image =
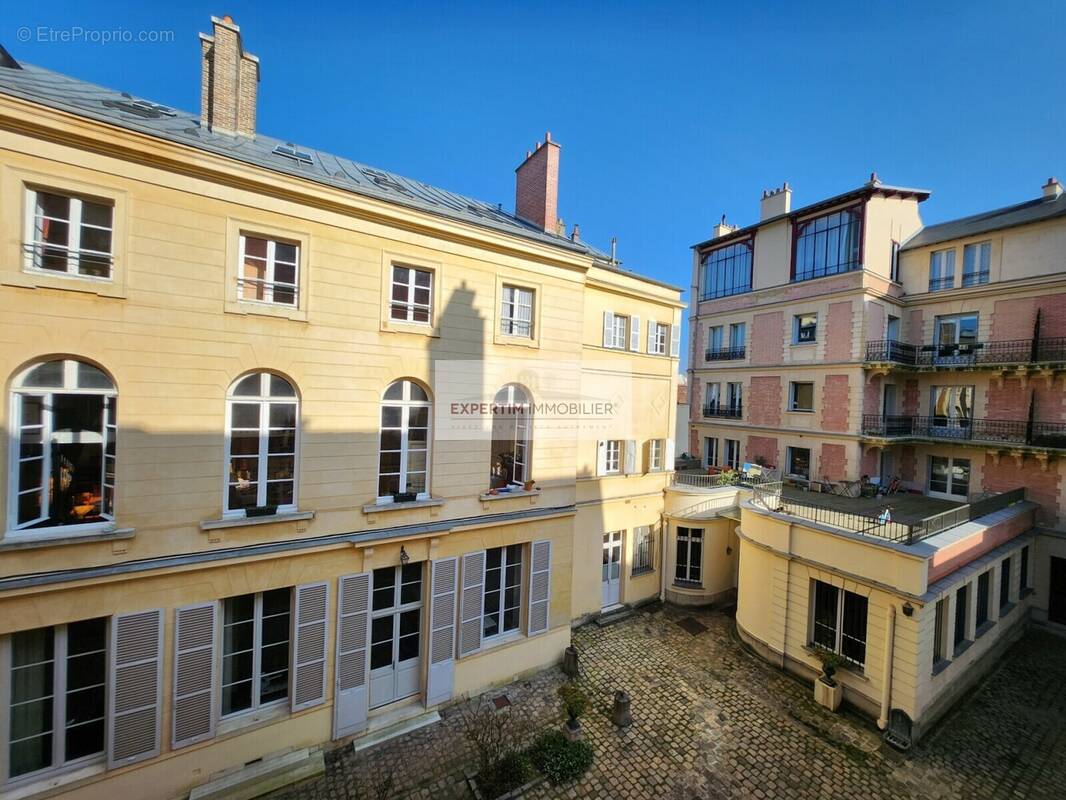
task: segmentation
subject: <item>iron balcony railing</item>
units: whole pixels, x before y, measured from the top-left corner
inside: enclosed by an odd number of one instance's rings
[[[715,403],[704,405],[703,410],[703,418],[722,418],[739,419],[742,417],[743,407],[742,403],[727,404]]]
[[[705,354],[706,361],[721,361],[745,359],[747,347],[743,346],[721,349],[708,349]]]
[[[889,339],[867,342],[866,361],[873,363],[891,363],[916,367],[955,367],[1009,365],[1056,362],[1066,362],[1066,337],[918,346]]]
[[[777,471],[766,468],[759,468],[758,474],[752,471],[747,472],[739,468],[721,471],[713,474],[703,471],[674,471],[671,484],[693,488],[718,488],[734,486],[750,488],[757,486],[776,486],[779,495],[781,482]]]
[[[954,275],[947,275],[947,276],[929,279],[929,285],[928,292],[939,291],[953,288],[954,284]]]
[[[873,516],[843,511],[826,506],[790,499],[782,494],[780,484],[775,488],[769,484],[752,486],[753,502],[772,512],[786,515],[844,531],[910,545],[934,535],[1003,509],[1025,499],[1025,488],[1019,488],[984,498],[926,518],[911,520],[893,519],[889,510]]]
[[[1019,420],[974,419],[937,416],[892,415],[863,415],[862,430],[863,435],[881,438],[909,438],[1019,445],[1053,449],[1066,449],[1066,423]]]

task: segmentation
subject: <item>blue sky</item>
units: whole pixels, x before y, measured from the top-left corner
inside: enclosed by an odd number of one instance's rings
[[[53,2],[4,11],[0,40],[18,58],[193,112],[199,108],[198,32],[209,30],[209,16],[230,13],[241,27],[247,48],[261,58],[259,130],[514,208],[514,167],[546,129],[562,144],[560,212],[568,224],[579,222],[585,239],[604,248],[617,235],[624,267],[688,287],[692,244],[707,238],[722,212],[739,225],[756,221],[761,190],[789,180],[797,206],[858,186],[875,169],[885,182],[932,189],[921,211],[927,224],[1031,198],[1050,174],[1066,178],[1066,88],[1061,61],[1066,32],[1066,2],[866,3],[558,3],[536,2],[360,3],[186,2],[155,7],[144,2]],[[36,41],[38,27],[175,31],[172,44],[101,44]],[[22,25],[33,30],[30,42],[18,41]]]

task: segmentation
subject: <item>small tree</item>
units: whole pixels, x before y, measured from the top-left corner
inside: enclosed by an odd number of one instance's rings
[[[473,747],[478,758],[479,774],[487,772],[506,757],[520,749],[529,737],[532,730],[530,722],[527,718],[515,712],[512,707],[497,709],[490,703],[474,700],[461,703],[458,707],[464,736]]]
[[[815,648],[814,653],[821,663],[822,667],[822,673],[821,680],[829,686],[835,686],[836,682],[833,678],[837,668],[842,662],[841,657],[836,653],[824,647],[819,646]]]

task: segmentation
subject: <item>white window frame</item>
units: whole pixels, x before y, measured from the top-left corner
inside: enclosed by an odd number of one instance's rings
[[[930,252],[929,273],[929,291],[941,291],[954,287],[954,281],[956,254],[955,248],[948,248]]]
[[[726,466],[733,470],[738,469],[740,464],[740,440],[725,438]]]
[[[522,412],[505,415],[493,414],[493,450],[497,441],[504,441],[495,439],[497,420],[497,416],[510,417],[514,424],[509,432],[508,439],[511,443],[511,451],[515,468],[515,477],[505,485],[522,485],[529,479],[531,458],[530,449],[532,442],[532,406],[528,392],[523,387],[516,384],[507,384],[496,394],[495,405],[525,408]],[[490,467],[490,473],[496,468],[493,463]],[[490,484],[496,476],[490,474]]]
[[[674,582],[686,585],[702,585],[702,565],[706,544],[705,530],[701,528],[694,528],[686,526],[677,526],[676,531],[676,538],[679,545],[684,543],[685,557],[684,564],[679,559],[675,564]],[[692,557],[692,545],[696,540],[700,546],[699,564],[693,565]],[[684,578],[678,575],[679,569],[683,569],[685,573]],[[695,578],[692,577],[694,570],[699,577]],[[699,533],[698,537],[692,534]]]
[[[624,444],[623,440],[606,440],[604,443],[605,452],[604,457],[604,474],[610,475],[621,474],[622,468],[622,460],[624,448]]]
[[[115,415],[117,391],[112,380],[112,387],[107,389],[77,387],[78,364],[83,363],[102,372],[98,366],[74,359],[48,359],[34,362],[23,370],[13,383],[10,399],[10,415],[8,487],[8,514],[6,538],[31,537],[58,531],[71,534],[90,532],[108,528],[113,525],[114,513],[107,511],[107,493],[110,489],[113,505],[116,498],[115,480],[108,481],[108,463],[114,476],[117,465],[117,421]],[[53,435],[54,411],[50,398],[57,394],[70,395],[95,395],[104,397],[104,406],[101,424],[101,511],[99,515],[104,521],[33,527],[50,517],[48,486],[52,468],[50,441]],[[40,427],[40,438],[42,443],[41,470],[41,483],[36,490],[41,492],[42,516],[20,524],[18,518],[20,487],[20,445],[22,429],[22,396],[34,396],[42,398],[41,425],[25,426],[30,429]],[[62,361],[63,380],[61,387],[37,387],[20,385],[35,368],[52,360]],[[108,445],[112,440],[116,440],[116,453],[112,456],[107,455]]]
[[[535,290],[506,283],[502,285],[501,300],[500,323],[500,334],[525,339],[532,339],[534,335],[534,316]],[[528,329],[524,331],[520,330],[524,325]]]
[[[68,634],[68,623],[41,627],[53,629],[52,692],[49,696],[53,699],[52,718],[52,764],[47,767],[10,778],[10,757],[11,673],[13,664],[12,633],[0,638],[0,706],[3,710],[4,723],[0,727],[0,762],[6,768],[0,776],[0,787],[15,787],[88,766],[106,762],[108,748],[107,728],[110,724],[106,701],[102,714],[105,724],[104,742],[100,751],[68,761],[61,760],[66,750],[65,734],[68,727],[66,717]],[[100,651],[88,651],[82,655],[100,652],[104,654],[105,688],[110,678],[111,662],[109,650],[111,620],[105,618],[104,648]],[[78,689],[98,688],[99,684]]]
[[[611,338],[609,348],[625,350],[628,349],[628,336],[629,316],[614,314],[612,318]]]
[[[241,232],[239,239],[237,286],[237,298],[240,303],[262,304],[292,308],[298,308],[300,299],[300,272],[301,250],[300,243],[268,236],[251,233]],[[265,241],[267,246],[265,261],[265,277],[261,279],[246,278],[244,274],[246,257],[246,242],[248,238]],[[291,264],[294,275],[294,283],[280,282],[276,280],[277,254],[276,250],[279,243],[294,247],[294,260]],[[245,284],[260,284],[263,288],[263,298],[244,297]],[[275,287],[282,287],[292,291],[292,301],[277,300],[274,296]],[[282,261],[279,263],[288,265],[290,262]],[[261,259],[257,256],[252,256],[256,261]]]
[[[704,437],[703,459],[705,467],[717,466],[718,458],[718,441],[717,437]]]
[[[724,326],[720,325],[710,326],[707,330],[707,352],[712,353],[717,353],[721,351],[723,346]]]
[[[293,587],[287,587],[289,594],[289,610],[288,614],[290,622],[288,645],[289,658],[288,665],[288,686],[285,696],[265,703],[260,703],[259,694],[262,675],[263,591],[232,596],[219,601],[219,629],[222,633],[219,646],[218,687],[217,703],[219,718],[225,720],[233,719],[265,709],[289,704],[293,692],[294,674],[293,652],[295,639],[295,619],[296,613]],[[226,654],[225,619],[225,601],[236,599],[249,594],[253,594],[253,635],[252,648],[253,659],[251,684],[251,707],[222,714],[222,699],[227,685],[224,681],[225,673],[224,667]]]
[[[796,314],[793,318],[793,328],[792,345],[809,345],[817,343],[818,320],[818,314],[813,312],[806,312],[808,313]],[[810,333],[809,338],[802,338],[804,329],[810,329]],[[804,320],[814,320],[810,323],[805,325]]]
[[[511,561],[508,557],[510,546],[506,545],[494,548],[490,548],[485,551],[485,568],[482,589],[481,637],[483,644],[521,635],[523,628],[523,597],[525,590],[525,573],[528,568],[526,564],[529,558],[527,544],[517,544],[516,551],[518,555],[517,561]],[[514,627],[504,630],[504,624],[506,591],[508,587],[506,580],[508,566],[514,566],[517,562],[518,568],[518,597],[517,606],[510,607],[518,609],[518,620]],[[485,633],[485,625],[489,616],[486,599],[490,591],[499,591],[499,605],[496,613],[498,617],[498,629],[496,633],[489,635]],[[501,551],[499,572],[500,576],[499,588],[490,590],[488,582],[488,574],[491,569],[488,565],[488,553],[495,549]]]
[[[257,462],[257,507],[267,506],[267,486],[269,482],[278,483],[291,479],[268,479],[269,457],[293,456],[292,502],[288,504],[279,504],[276,510],[278,514],[296,512],[298,507],[300,462],[301,410],[300,398],[295,386],[285,377],[266,371],[257,371],[243,375],[233,382],[227,394],[225,429],[225,455],[223,505],[223,518],[240,518],[246,516],[246,508],[229,508],[232,467],[232,458],[255,458]],[[258,447],[256,456],[232,453],[233,436],[232,409],[236,404],[259,405]],[[275,405],[295,405],[295,426],[292,453],[269,453],[270,423],[270,406]],[[259,376],[261,392],[257,395],[234,395],[235,388],[249,376]],[[293,391],[292,396],[270,395],[270,378],[277,378],[285,382]]]
[[[395,322],[402,322],[410,324],[431,326],[433,322],[434,283],[435,275],[433,270],[400,263],[390,264],[389,278],[389,294],[387,299],[388,311],[388,320]],[[428,299],[426,303],[420,303],[413,301],[415,289],[428,289]],[[429,287],[417,286],[417,274],[424,274],[429,276]],[[406,300],[394,300],[394,289],[399,286],[404,288]],[[424,321],[414,319],[415,310],[425,310],[428,318]],[[406,270],[406,281],[397,280],[396,270]],[[396,308],[404,308],[404,316],[400,317],[395,316],[393,312]]]
[[[734,351],[746,348],[746,323],[743,322],[729,324],[729,349]]]
[[[817,583],[829,586],[836,590],[836,600],[834,612],[835,623],[834,638],[834,646],[827,649],[840,655],[845,664],[863,670],[866,662],[866,652],[869,647],[869,598],[854,592],[849,591],[840,586],[836,586],[828,582],[812,579],[810,590],[810,623],[808,641],[810,645],[824,647],[825,645],[816,643],[815,634],[815,627],[818,614],[817,603]],[[844,624],[844,612],[847,594],[866,602],[867,606],[866,628],[864,636],[861,640],[854,636],[846,635],[850,639],[863,642],[864,658],[862,662],[857,661],[845,655],[842,646],[845,635],[843,628]]]
[[[85,198],[67,191],[50,189],[45,187],[35,188],[27,187],[25,191],[26,201],[26,211],[24,225],[24,269],[33,273],[56,276],[61,275],[91,281],[112,281],[114,277],[114,224],[115,205],[113,201],[93,198]],[[68,238],[66,246],[45,243],[37,239],[38,218],[37,203],[39,193],[53,195],[65,198],[69,201],[69,219],[47,218],[68,225]],[[84,201],[109,208],[111,213],[110,228],[85,222],[87,227],[110,231],[112,248],[108,251],[81,250],[82,216]],[[38,247],[67,251],[67,267],[65,272],[41,267],[35,263]],[[80,273],[80,255],[84,253],[107,258],[108,269],[106,277]]]
[[[801,413],[814,413],[814,404],[815,386],[814,382],[806,381],[791,381],[789,385],[789,411]],[[802,385],[811,387],[811,402],[810,407],[803,407],[799,406],[796,396],[797,387]]]
[[[383,429],[380,422],[380,408],[387,406],[395,406],[401,408],[401,423],[398,429],[401,433],[399,487],[398,491],[402,493],[407,492],[407,481],[408,463],[411,452],[409,438],[411,408],[427,408],[427,427],[425,449],[425,483],[424,490],[416,494],[416,501],[428,500],[430,496],[431,480],[431,466],[433,427],[433,400],[428,388],[409,378],[401,378],[390,383],[385,392],[395,383],[402,382],[403,386],[402,398],[398,400],[385,399],[383,391],[379,409],[379,426],[377,487],[380,487],[381,471],[382,435]],[[411,399],[411,385],[418,386],[428,398],[424,401]],[[379,505],[386,505],[394,502],[392,495],[378,495],[375,502]]]
[[[651,321],[650,326],[648,344],[648,352],[654,355],[666,355],[669,336],[669,325],[655,321]]]
[[[662,471],[663,467],[663,457],[665,450],[665,440],[661,439],[651,439],[649,442],[648,467],[649,471]]]
[[[989,282],[990,274],[992,241],[985,241],[966,244],[963,249],[963,265],[961,286],[965,287],[985,284]]]

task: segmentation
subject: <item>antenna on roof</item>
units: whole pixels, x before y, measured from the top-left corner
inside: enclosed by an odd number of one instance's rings
[[[611,237],[611,249],[610,258],[612,266],[617,264],[617,237]]]

